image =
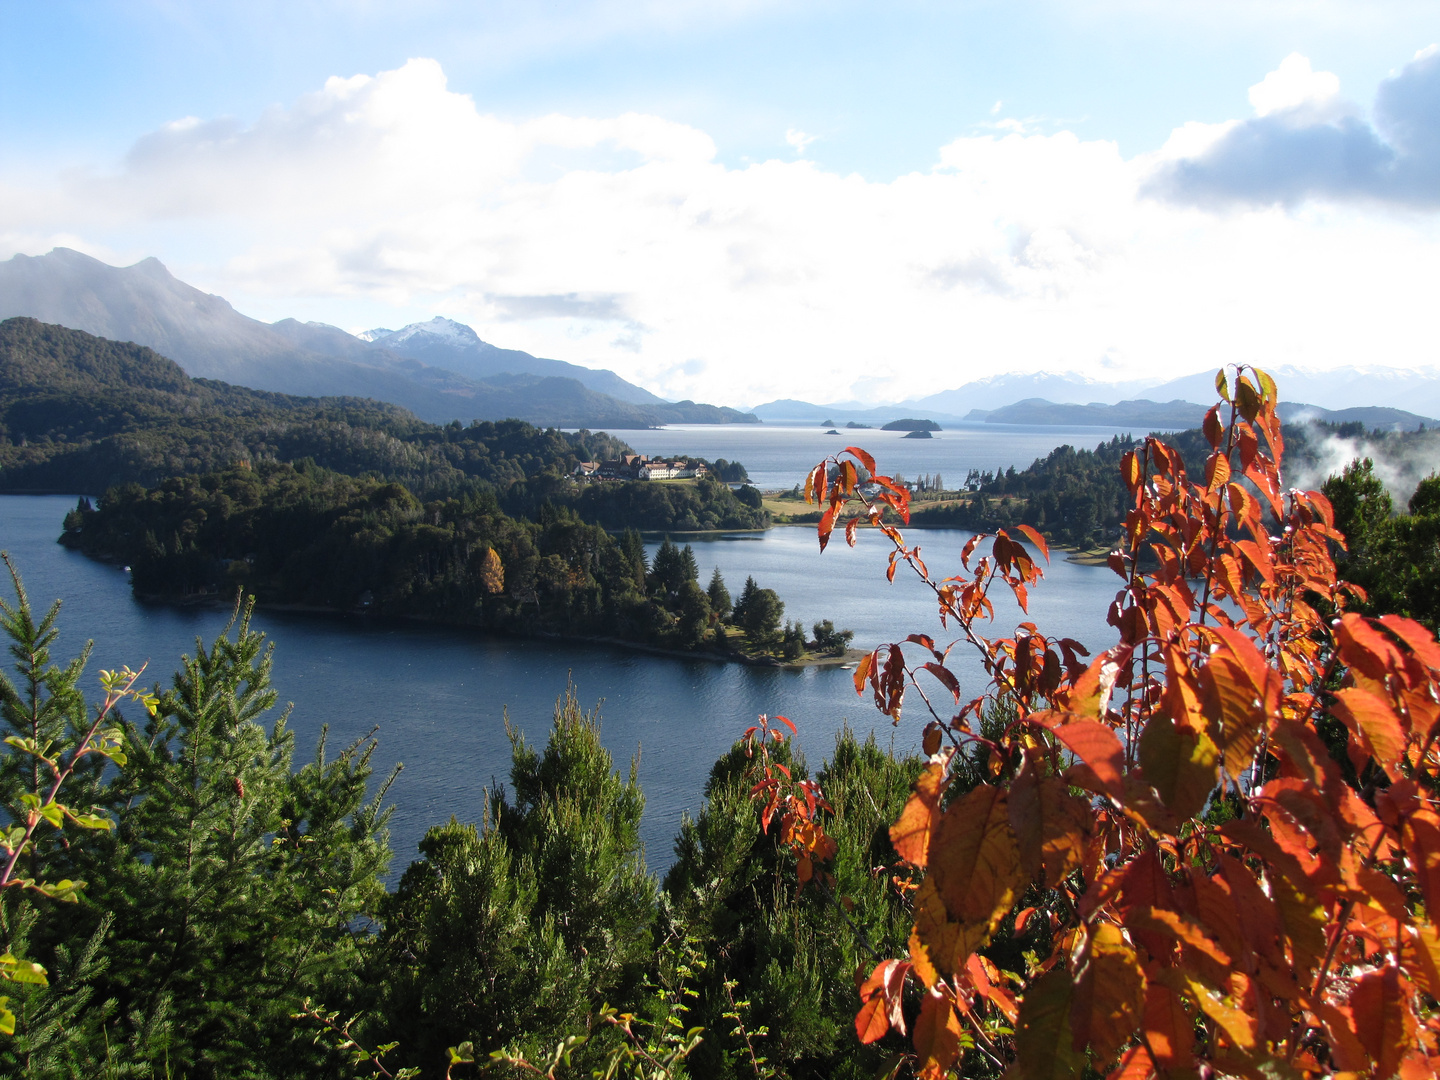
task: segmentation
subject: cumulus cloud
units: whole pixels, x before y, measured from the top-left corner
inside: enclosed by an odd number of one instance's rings
[[[837,174],[796,155],[731,168],[705,132],[654,115],[498,117],[450,87],[437,63],[414,59],[396,70],[328,81],[312,93],[249,120],[187,117],[144,135],[111,167],[57,176],[0,165],[0,256],[66,244],[117,262],[156,254],[182,278],[231,299],[242,312],[362,325],[400,325],[440,313],[470,323],[493,344],[611,368],[669,395],[743,405],[778,397],[902,399],[1006,371],[1093,370],[1104,356],[1107,378],[1186,374],[1232,360],[1329,366],[1357,362],[1409,364],[1432,333],[1424,321],[1440,259],[1432,227],[1353,203],[1319,211],[1267,206],[1222,214],[1144,194],[1159,164],[1204,160],[1230,131],[1183,127],[1163,154],[1126,159],[1115,144],[1072,134],[980,131],[939,147],[932,168],[886,179]],[[1257,121],[1313,131],[1360,123],[1324,74],[1290,61],[1256,90]],[[1432,157],[1429,60],[1422,57],[1381,88],[1372,127],[1391,153],[1414,163]]]
[[[1379,87],[1370,120],[1340,94],[1339,80],[1331,72],[1314,72],[1308,59],[1293,53],[1249,91],[1255,117],[1216,125],[1186,125],[1167,145],[1146,190],[1172,200],[1208,205],[1227,203],[1294,204],[1309,198],[1343,201],[1362,200],[1421,207],[1440,206],[1440,50],[1431,45]]]

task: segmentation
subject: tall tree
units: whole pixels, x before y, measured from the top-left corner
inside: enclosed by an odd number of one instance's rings
[[[328,759],[323,735],[314,760],[292,772],[293,736],[287,726],[288,712],[271,716],[277,695],[270,685],[271,651],[251,625],[247,604],[212,646],[186,658],[145,729],[127,727],[127,765],[114,780],[114,795],[123,802],[119,828],[89,852],[90,892],[67,936],[104,917],[114,918],[106,949],[110,968],[100,981],[102,995],[116,998],[123,1022],[109,1038],[119,1054],[147,1068],[198,1078],[300,1073],[323,1068],[327,1057],[290,1018],[307,996],[344,1008],[357,997],[365,917],[377,909],[389,853],[381,791],[366,801],[374,740],[360,740]]]
[[[722,575],[717,565],[713,573],[707,590],[707,594],[712,611],[717,614],[722,621],[732,612],[732,601]]]

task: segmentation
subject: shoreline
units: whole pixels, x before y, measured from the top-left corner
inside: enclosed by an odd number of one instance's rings
[[[747,666],[799,671],[810,668],[854,666],[868,652],[848,647],[844,654],[836,656],[806,656],[793,660],[752,656],[736,650],[722,652],[713,648],[690,650],[676,649],[657,644],[596,635],[565,634],[546,631],[516,634],[467,623],[418,615],[395,614],[294,602],[255,600],[255,610],[283,614],[312,615],[333,618],[371,618],[393,622],[404,622],[451,629],[489,636],[509,635],[527,639],[590,644],[678,659],[741,664]],[[212,594],[181,597],[136,592],[132,589],[133,598],[143,603],[185,608],[204,608],[222,610],[233,605]]]

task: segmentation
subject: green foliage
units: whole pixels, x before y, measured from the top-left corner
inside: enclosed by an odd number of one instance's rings
[[[896,862],[887,829],[905,803],[921,763],[916,758],[897,759],[881,750],[870,737],[862,743],[847,729],[838,735],[832,759],[817,776],[835,812],[824,816],[824,829],[839,842],[832,889],[817,882],[796,894],[791,858],[776,833],[763,833],[749,791],[758,778],[755,761],[739,743],[712,768],[701,813],[683,823],[675,848],[677,860],[663,883],[670,904],[661,921],[695,928],[710,965],[698,978],[694,1020],[709,1033],[691,1059],[696,1076],[755,1076],[757,1063],[792,1077],[873,1077],[884,1055],[883,1049],[858,1045],[854,1036],[854,971],[873,966],[875,953],[904,948],[910,915],[886,877],[871,870]],[[775,746],[771,756],[802,779],[807,771],[787,742]]]
[[[712,611],[722,620],[729,616],[733,607],[731,598],[718,565],[714,570],[707,591],[707,597]]]
[[[385,908],[380,944],[384,967],[376,976],[386,989],[385,1013],[406,1060],[430,1072],[459,1039],[471,1041],[481,1055],[503,1050],[537,1060],[557,1038],[586,1033],[587,1019],[602,1001],[633,1001],[654,958],[649,929],[655,908],[655,884],[645,869],[638,831],[644,802],[632,764],[628,780],[619,776],[600,740],[598,715],[581,710],[572,686],[558,701],[548,743],[541,754],[512,730],[511,798],[502,790],[491,793],[482,826],[451,823],[431,829],[421,844],[422,859],[409,866]],[[582,1060],[603,1055],[609,1043],[604,1038],[584,1048]]]
[[[1340,576],[1364,588],[1369,597],[1361,609],[1374,614],[1396,614],[1414,618],[1434,630],[1440,627],[1440,477],[1433,473],[1418,484],[1405,513],[1395,514],[1391,496],[1375,473],[1373,460],[1366,458],[1349,463],[1340,476],[1329,477],[1322,490],[1335,509],[1336,527],[1346,537],[1347,549],[1336,557]]]
[[[262,727],[276,700],[269,683],[270,656],[244,609],[223,637],[185,661],[143,728],[127,723],[120,736],[125,768],[95,778],[97,802],[118,812],[119,828],[82,834],[63,851],[38,852],[42,874],[73,867],[89,881],[79,905],[49,905],[22,926],[31,946],[59,976],[55,986],[26,995],[20,1035],[31,1076],[51,1075],[42,1062],[101,1058],[116,1075],[163,1073],[199,1077],[323,1074],[328,1056],[302,1042],[290,1016],[306,993],[340,1001],[357,995],[363,919],[384,892],[379,880],[389,858],[380,793],[366,801],[373,741],[358,742],[328,761],[323,739],[314,761],[292,772],[292,740],[283,716]],[[59,669],[60,699],[69,702],[68,669]],[[70,1035],[100,1029],[77,1051]],[[22,674],[30,671],[29,655],[20,657]],[[79,1011],[85,1023],[63,1020]]]
[[[832,620],[826,619],[813,624],[812,629],[815,646],[818,651],[837,656],[845,653],[854,637],[854,632],[850,630],[836,630]]]
[[[755,648],[770,648],[780,642],[784,605],[774,590],[760,588],[752,576],[748,576],[740,598],[735,604],[732,614],[733,621],[745,631],[747,640]]]

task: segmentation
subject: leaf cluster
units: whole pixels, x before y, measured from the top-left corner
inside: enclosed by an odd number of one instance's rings
[[[1200,430],[1209,450],[1193,474],[1177,450],[1154,436],[1125,451],[1117,465],[1129,503],[1111,567],[1124,582],[1108,615],[1120,641],[1091,660],[1078,643],[1048,639],[1030,622],[1005,639],[986,636],[992,586],[1011,589],[1022,607],[1042,573],[1027,549],[999,530],[986,550],[972,540],[955,575],[936,580],[884,513],[908,510],[901,492],[864,489],[842,459],[818,466],[809,491],[828,504],[819,535],[873,521],[894,545],[891,566],[909,566],[934,590],[940,622],[959,636],[946,648],[921,633],[875,650],[856,672],[855,685],[898,723],[906,696],[920,697],[928,762],[889,834],[914,883],[913,921],[904,955],[881,960],[862,985],[857,1031],[864,1042],[908,1033],[918,1076],[1048,1077],[1435,1075],[1440,1069],[1440,937],[1433,923],[1440,758],[1440,646],[1424,626],[1396,614],[1370,618],[1349,609],[1364,592],[1338,578],[1331,551],[1345,542],[1324,494],[1284,489],[1276,386],[1265,372],[1244,368],[1216,377],[1220,398]],[[968,699],[948,662],[954,646],[978,650],[989,682]],[[987,702],[1006,719],[986,729]],[[1046,557],[1045,541],[1031,528],[1025,536]],[[1024,947],[996,951],[1006,937]]]

